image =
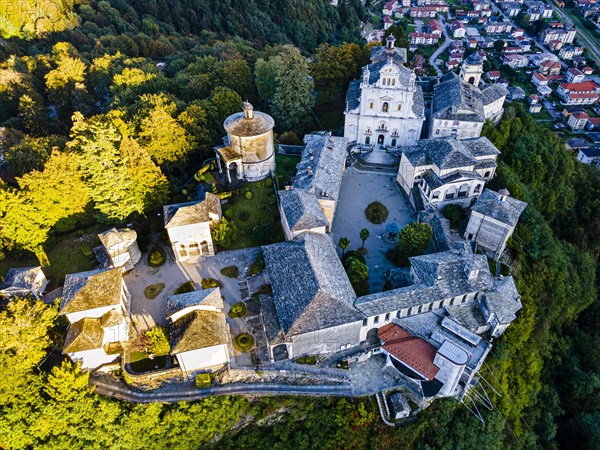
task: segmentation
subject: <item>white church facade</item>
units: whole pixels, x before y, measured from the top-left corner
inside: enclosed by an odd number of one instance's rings
[[[350,85],[346,99],[344,135],[351,143],[368,145],[401,146],[412,146],[419,140],[423,123],[425,121],[423,93],[421,87],[417,85],[415,72],[403,65],[406,61],[406,49],[394,47],[394,36],[388,36],[385,47],[373,47],[371,55],[371,64],[363,68],[362,79],[353,81]]]

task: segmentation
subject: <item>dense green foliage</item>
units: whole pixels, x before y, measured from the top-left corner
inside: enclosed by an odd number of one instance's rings
[[[389,214],[387,207],[380,202],[376,201],[368,205],[364,212],[366,216],[369,221],[375,224],[380,224],[386,221]]]

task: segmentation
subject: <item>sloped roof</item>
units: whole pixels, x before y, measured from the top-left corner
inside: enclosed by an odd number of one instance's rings
[[[327,226],[328,222],[318,201],[316,196],[296,189],[279,191],[279,196],[282,208],[291,231],[296,231],[307,230],[315,228]]]
[[[486,188],[478,198],[472,207],[472,211],[475,211],[485,216],[490,217],[501,222],[513,227],[516,226],[520,216],[527,206],[527,203],[510,197],[507,197],[504,202],[499,201],[499,193]]]
[[[441,78],[441,82],[434,87],[432,106],[432,117],[443,120],[455,120],[475,122],[484,122],[485,118],[482,95],[478,88],[468,83],[463,82],[456,74],[450,72]]]
[[[101,327],[109,327],[121,324],[124,318],[121,312],[115,309],[112,309],[104,314],[101,318]]]
[[[508,91],[503,85],[497,84],[492,84],[485,86],[482,90],[482,101],[484,106],[490,104],[499,99],[508,95]]]
[[[475,292],[480,292],[491,287],[493,279],[485,256],[474,254],[465,248],[460,250],[457,249],[409,258],[415,278],[415,282],[411,285],[379,293],[371,294],[357,298],[355,302],[355,307],[368,316],[394,311],[461,296]],[[473,270],[477,275],[470,280],[468,274]]]
[[[166,310],[165,314],[167,318],[178,312],[190,307],[202,305],[209,306],[222,309],[224,306],[219,287],[204,289],[176,295],[169,296],[167,299]]]
[[[210,213],[217,215],[221,214],[220,198],[216,195],[206,192],[203,200],[163,206],[165,228],[169,228],[207,222],[211,221]]]
[[[382,348],[390,354],[430,380],[434,379],[440,369],[433,364],[437,349],[425,340],[411,334],[394,323],[390,323],[378,329],[378,336],[383,342]]]
[[[126,229],[117,229],[113,227],[113,228],[106,231],[98,234],[98,236],[103,245],[107,249],[109,249],[120,244],[126,244],[121,247],[123,252],[127,251],[127,244],[130,244],[136,241],[137,237],[137,233],[133,230],[125,228]]]
[[[317,233],[305,232],[294,240],[263,247],[263,253],[274,294],[274,304],[279,323],[287,335],[295,335],[356,321],[362,319],[362,315],[351,306],[356,296],[337,254],[331,236]]]
[[[253,118],[245,118],[244,112],[240,112],[232,115],[227,118],[224,123],[224,128],[230,135],[245,137],[261,135],[273,129],[275,124],[273,118],[267,114],[257,111],[253,111]]]
[[[225,316],[224,313],[204,310],[195,310],[170,325],[170,338],[171,354],[176,354],[198,349],[210,347],[227,343],[226,335],[227,331]]]
[[[63,297],[60,305],[59,314],[64,314],[119,304],[121,299],[122,273],[120,268],[112,269],[100,269],[73,274],[66,275],[63,291]]]
[[[486,325],[486,321],[484,317],[480,306],[478,302],[474,301],[475,302],[469,302],[459,305],[454,305],[446,306],[445,308],[451,318],[464,327],[473,332],[475,332],[479,328]]]
[[[386,46],[375,46],[371,48],[370,57],[371,63],[386,61],[390,55],[394,62],[400,65],[407,63],[407,49],[400,47],[395,47],[392,49],[387,49]]]
[[[450,137],[435,139],[426,139],[417,141],[416,145],[405,150],[405,154],[408,159],[415,167],[434,164],[440,169],[448,169],[474,166],[477,162],[473,154],[460,141]]]
[[[103,344],[104,330],[102,326],[100,318],[84,318],[75,323],[71,324],[68,329],[63,348],[64,353],[72,353],[102,348]]]
[[[516,319],[516,314],[522,307],[522,303],[512,276],[508,276],[500,279],[495,278],[493,288],[485,292],[485,296],[483,302],[488,312],[495,314],[501,324],[508,324]]]
[[[0,289],[17,288],[30,290],[35,288],[35,281],[40,272],[42,272],[41,266],[32,267],[14,268],[9,269],[3,282],[0,286]]]

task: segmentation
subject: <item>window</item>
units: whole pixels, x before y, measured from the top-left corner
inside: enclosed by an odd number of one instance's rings
[[[384,112],[388,112],[389,108],[389,104],[388,102],[384,102],[382,106],[382,111]]]
[[[441,134],[440,133],[440,131],[438,128],[435,133],[437,135]]]
[[[371,101],[369,104],[369,108],[372,109],[373,109],[374,105],[375,104]]]
[[[370,144],[370,136],[366,136],[365,139],[365,144],[368,145]]]
[[[479,193],[481,190],[481,186],[480,184],[476,186],[474,190],[474,193]]]
[[[388,313],[390,312],[386,313],[385,317],[385,321],[389,321],[390,319],[390,313]]]
[[[365,318],[364,320],[363,318],[362,325],[363,326],[367,326],[368,321],[369,320]]]
[[[400,104],[398,104],[397,109],[397,111],[401,111],[402,107],[402,105]]]
[[[434,199],[438,199],[440,194],[440,192],[436,192],[438,191],[434,192],[432,198]]]
[[[392,86],[395,86],[395,79],[392,79]]]
[[[489,177],[491,173],[490,171],[486,171],[484,175],[485,178],[488,178]]]
[[[471,233],[469,233],[467,238],[468,240],[472,240],[473,238],[473,234]]]
[[[373,322],[374,324],[378,324],[379,322],[379,316],[375,316]]]

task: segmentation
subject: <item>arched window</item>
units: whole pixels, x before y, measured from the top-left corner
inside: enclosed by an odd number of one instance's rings
[[[395,79],[392,79],[392,86],[395,86]]]
[[[400,104],[398,104],[397,109],[397,111],[401,111],[402,107],[402,105]]]
[[[373,109],[374,105],[373,101],[372,100],[369,104],[369,108],[372,109]]]
[[[491,173],[490,171],[486,171],[484,175],[485,178],[488,178],[489,177]]]
[[[394,137],[391,141],[391,146],[396,146],[397,143],[397,139],[395,138]]]
[[[365,139],[365,144],[368,145],[370,144],[370,136],[366,136]]]
[[[382,111],[384,112],[388,112],[389,108],[389,104],[388,102],[384,102],[382,106]]]

